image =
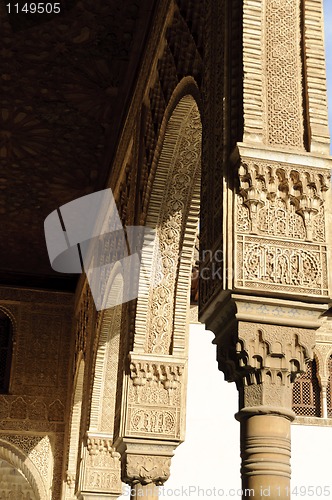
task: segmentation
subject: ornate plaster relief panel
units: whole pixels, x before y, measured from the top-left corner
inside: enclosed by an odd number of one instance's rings
[[[326,215],[329,205],[329,189],[330,173],[321,160],[317,166],[305,166],[296,161],[271,153],[266,158],[241,155],[238,171],[238,186],[234,199],[235,218],[234,225],[235,234],[234,257],[235,268],[234,284],[236,288],[308,295],[325,297],[329,296],[328,285],[328,267],[326,227]],[[316,163],[313,159],[312,165]]]
[[[82,490],[85,494],[91,492],[101,495],[106,493],[121,496],[122,486],[120,478],[121,470],[121,465],[120,454],[116,452],[113,446],[113,437],[101,434],[93,435],[89,434],[85,445],[83,451],[82,463],[83,467],[82,476]]]
[[[126,437],[141,437],[168,440],[180,440],[183,436],[183,416],[184,394],[184,381],[186,377],[186,367],[184,359],[177,360],[170,356],[137,356],[131,354],[130,379],[128,377],[128,412],[126,422]]]
[[[46,500],[51,499],[58,500],[60,497],[61,475],[62,437],[52,434],[22,433],[19,434],[6,432],[0,432],[0,455],[15,467],[22,471],[35,493],[37,499]]]
[[[47,491],[52,487],[53,499],[60,498],[64,430],[66,414],[67,385],[72,307],[72,296],[68,294],[0,288],[0,307],[12,318],[14,343],[11,375],[10,394],[0,394],[0,420],[1,438],[13,444],[33,462],[41,475]]]

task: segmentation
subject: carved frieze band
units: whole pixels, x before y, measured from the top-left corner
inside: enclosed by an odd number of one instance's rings
[[[326,193],[329,188],[329,170],[304,167],[269,161],[243,159],[239,168],[239,192],[236,198],[236,259],[235,286],[241,288],[249,288],[326,296],[328,295],[327,262],[327,253],[325,227],[325,201]]]
[[[185,367],[184,363],[173,363],[169,361],[163,361],[143,360],[132,359],[130,366],[130,374],[128,398],[128,410],[126,424],[126,435],[170,439],[180,439],[181,430],[180,419],[180,415],[183,385],[183,379],[185,371]]]
[[[324,38],[324,27],[322,22],[323,14],[323,2],[314,0],[306,0],[303,4],[305,29],[304,34],[304,40],[305,66],[308,101],[308,112],[310,123],[310,151],[329,155],[330,151],[330,140],[328,124],[328,110],[327,103],[325,55]]]

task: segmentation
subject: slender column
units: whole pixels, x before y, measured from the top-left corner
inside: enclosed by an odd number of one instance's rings
[[[253,407],[241,410],[235,417],[241,422],[241,452],[242,464],[241,471],[243,491],[249,490],[253,492],[252,498],[260,498],[267,497],[273,500],[290,497],[290,484],[291,470],[290,466],[291,448],[291,422],[295,416],[290,412],[278,413],[278,409]]]
[[[142,483],[137,483],[133,485],[133,488],[131,498],[146,500],[150,499],[155,500],[159,498],[158,492],[158,488],[154,483],[145,485],[140,484]]]
[[[316,329],[319,325],[318,318],[324,306],[307,305],[297,302],[249,296],[233,294],[220,305],[219,311],[210,315],[207,321],[207,327],[216,333],[217,355],[219,369],[223,371],[227,381],[236,383],[239,393],[239,411],[236,416],[241,425],[241,467],[243,499],[250,497],[259,499],[268,497],[273,500],[290,498],[291,423],[295,416],[292,410],[292,384],[297,374],[305,370],[305,361],[312,357]]]
[[[325,383],[323,387],[322,385],[322,417],[324,418],[328,418],[328,413],[327,394],[327,384]]]

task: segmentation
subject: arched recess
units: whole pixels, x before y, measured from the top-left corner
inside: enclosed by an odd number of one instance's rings
[[[12,378],[14,346],[16,342],[16,325],[15,318],[9,310],[2,305],[0,308],[0,393],[6,393],[10,392]]]
[[[69,489],[65,488],[65,498],[72,498],[74,487],[75,489],[77,467],[80,436],[81,417],[83,392],[84,374],[85,363],[81,352],[78,359],[76,372],[74,380],[74,393],[72,403],[70,426],[69,444],[67,468],[66,475],[66,483]]]
[[[120,262],[115,265],[107,287],[107,294],[110,298],[110,303],[117,303],[118,305],[105,310],[101,314],[100,328],[93,381],[89,431],[106,433],[113,436],[116,398],[118,364],[120,344],[121,319],[122,315],[122,306],[120,298],[123,294],[123,275]]]
[[[34,494],[36,500],[48,500],[48,497],[45,486],[38,470],[31,460],[26,454],[10,443],[0,438],[0,459],[2,459],[21,472],[28,482]]]
[[[153,353],[157,355],[165,355],[174,354],[187,356],[187,339],[191,269],[196,236],[198,227],[202,128],[199,109],[197,102],[198,90],[191,78],[185,78],[175,91],[164,120],[160,140],[156,149],[155,160],[155,172],[146,219],[146,226],[157,230],[154,245],[150,245],[147,240],[142,252],[142,268],[151,275],[151,283],[159,283],[155,286],[148,286],[144,279],[140,280],[136,314],[134,352],[139,353]]]

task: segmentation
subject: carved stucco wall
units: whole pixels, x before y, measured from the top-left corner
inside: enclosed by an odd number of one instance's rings
[[[0,290],[0,308],[12,319],[14,343],[9,394],[0,394],[0,438],[5,445],[11,443],[14,447],[13,455],[22,453],[26,460],[31,461],[31,475],[39,480],[42,491],[41,498],[58,499],[60,495],[63,443],[66,412],[67,382],[71,332],[72,296],[68,294],[20,290],[4,288]]]
[[[81,439],[81,420],[83,396],[83,390],[85,367],[85,363],[81,352],[78,361],[77,370],[74,379],[74,391],[71,403],[70,420],[70,425],[69,444],[66,459],[67,463],[64,488],[64,495],[66,499],[70,499],[74,497],[75,488],[77,476],[77,472]]]
[[[80,478],[78,487],[81,493],[93,492],[101,495],[111,493],[119,496],[122,490],[121,481],[121,467],[120,456],[113,447],[119,365],[121,324],[122,314],[122,303],[99,313],[95,339],[93,343],[93,360],[92,367],[93,373],[89,387],[91,394],[88,411],[89,416],[86,425],[82,432],[86,431],[86,435],[82,439],[82,459],[80,469]],[[114,271],[105,291],[110,296],[121,298],[123,291],[123,282],[122,275],[117,272],[120,266],[115,265]]]
[[[0,498],[3,500],[11,500],[13,497],[16,500],[37,500],[33,489],[27,480],[24,476],[20,471],[5,460],[0,460]]]
[[[236,238],[234,261],[235,265],[235,286],[239,288],[260,289],[318,296],[328,296],[328,278],[326,232],[325,226],[326,214],[326,206],[329,200],[329,172],[324,168],[303,168],[300,164],[271,160],[258,160],[243,157],[239,170],[239,194],[236,198],[236,222],[235,226]]]

